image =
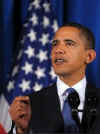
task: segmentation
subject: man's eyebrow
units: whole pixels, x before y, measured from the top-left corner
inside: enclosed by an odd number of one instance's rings
[[[74,44],[78,43],[70,39],[64,39],[64,41],[69,42],[76,43]]]
[[[52,41],[57,41],[57,39],[53,39]]]
[[[64,39],[65,42],[74,43],[72,44],[77,44],[77,42],[73,40],[69,39]],[[58,39],[54,39],[53,38],[52,43],[56,43],[60,41]]]

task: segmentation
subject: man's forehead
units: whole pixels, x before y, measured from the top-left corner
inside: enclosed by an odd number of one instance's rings
[[[75,31],[79,32],[80,31],[77,27],[71,26],[64,26],[60,27],[57,31],[57,32],[62,31]]]
[[[65,38],[69,37],[68,38],[71,36],[79,36],[80,32],[80,30],[78,28],[69,26],[64,26],[60,28],[59,28],[55,34],[53,39],[55,39],[59,37],[59,38],[62,37],[67,37]]]
[[[78,34],[80,33],[80,30],[78,28],[69,26],[64,26],[60,28],[59,28],[55,34],[55,36],[61,34],[73,33]]]

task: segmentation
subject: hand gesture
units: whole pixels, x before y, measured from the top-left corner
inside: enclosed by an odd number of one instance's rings
[[[9,112],[12,119],[15,123],[16,126],[16,130],[18,134],[24,134],[27,130],[28,129],[31,116],[31,111],[30,100],[28,96],[18,96],[20,97],[16,97],[10,107]]]

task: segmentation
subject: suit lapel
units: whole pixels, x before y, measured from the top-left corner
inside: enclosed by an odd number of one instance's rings
[[[64,128],[62,113],[61,115],[60,103],[59,98],[57,93],[57,89],[56,85],[54,85],[51,87],[52,88],[48,90],[48,97],[46,99],[45,108],[47,109],[43,109],[46,111],[46,118],[49,119],[50,123],[49,129],[50,128],[52,132],[63,132],[63,126]]]
[[[96,112],[95,111],[97,107],[96,105],[97,103],[97,95],[96,88],[91,86],[88,84],[87,84],[85,96],[85,102],[83,116],[81,126],[81,130],[80,128],[81,132],[87,133],[86,132],[88,133],[89,131],[92,127],[94,123],[96,116]]]
[[[59,100],[57,92],[57,88],[56,85],[54,85],[52,86],[42,90],[38,93],[34,93],[32,97],[31,95],[30,97],[32,101],[31,100],[32,108],[32,117],[31,124],[33,132],[39,132],[43,133],[46,132],[50,133],[63,132],[63,127],[64,127],[63,123],[63,119],[61,113],[60,107]],[[35,110],[34,108],[35,105]]]

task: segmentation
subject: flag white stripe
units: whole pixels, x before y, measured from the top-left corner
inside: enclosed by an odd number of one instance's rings
[[[1,94],[0,99],[0,122],[3,126],[7,133],[9,130],[10,130],[12,121],[11,120],[8,110],[9,108],[9,106],[3,94],[2,96]]]

